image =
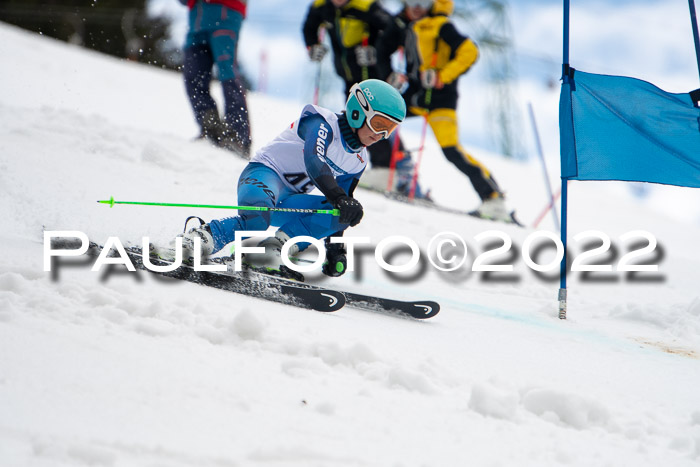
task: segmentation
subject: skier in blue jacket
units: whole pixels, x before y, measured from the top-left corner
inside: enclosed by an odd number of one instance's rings
[[[353,192],[367,164],[368,159],[366,147],[389,137],[406,116],[406,105],[398,91],[384,81],[369,79],[352,86],[344,112],[338,113],[313,105],[305,106],[299,118],[274,139],[256,153],[241,174],[238,183],[238,204],[249,206],[313,209],[339,209],[340,215],[289,213],[262,211],[241,211],[238,216],[215,220],[191,230],[183,235],[183,258],[194,257],[195,237],[200,241],[202,257],[218,252],[234,240],[236,231],[264,231],[271,225],[279,227],[275,235],[262,241],[260,245],[265,247],[265,256],[260,262],[269,269],[279,269],[281,265],[281,250],[284,243],[295,236],[308,236],[318,239],[326,239],[326,263],[323,268],[324,274],[337,277],[344,272],[346,262],[344,245],[330,242],[331,237],[342,236],[344,230],[359,223],[363,216],[363,207],[353,196]],[[172,247],[160,250],[156,253],[162,258],[172,260],[176,254]],[[292,245],[289,251],[292,256],[307,245],[301,243]],[[320,195],[309,194],[315,187],[320,191]]]

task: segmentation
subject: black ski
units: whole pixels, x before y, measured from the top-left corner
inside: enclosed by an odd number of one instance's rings
[[[196,271],[192,266],[182,265],[173,271],[165,272],[159,272],[148,269],[144,264],[140,248],[132,248],[126,247],[125,251],[129,258],[136,268],[163,276],[263,299],[323,312],[333,312],[342,308],[346,304],[345,296],[339,292],[322,288],[316,288],[300,287],[290,281],[285,283],[261,280],[256,276],[241,273],[202,271]],[[99,245],[91,242],[88,251],[89,255],[98,256],[104,248]],[[156,266],[167,266],[173,263],[154,258],[149,258],[151,263]]]
[[[403,301],[375,296],[343,291],[333,290],[343,294],[345,297],[345,305],[351,307],[376,312],[381,312],[408,316],[417,319],[427,319],[437,315],[440,310],[440,306],[437,302],[431,301]],[[321,287],[305,283],[297,283],[278,276],[265,274],[265,273],[254,271],[253,274],[267,277],[270,282],[276,282],[282,284],[292,283],[299,287],[323,290]]]
[[[437,315],[440,310],[440,306],[437,302],[431,301],[401,301],[380,297],[348,292],[343,292],[346,299],[346,305],[352,307],[372,311],[379,311],[402,314],[418,319],[427,319]]]
[[[268,282],[314,290],[325,290],[343,294],[345,298],[345,305],[354,308],[377,312],[382,312],[407,316],[417,319],[427,319],[436,315],[440,310],[440,305],[433,301],[402,301],[387,298],[331,289],[303,282],[303,275],[282,266],[283,271],[267,271],[263,268],[245,266],[242,272],[246,277]],[[227,265],[227,272],[222,274],[238,275],[242,273],[234,271],[234,260],[230,257],[220,257],[206,260],[205,264]],[[140,249],[135,248],[136,251],[140,253]]]
[[[143,263],[141,249],[137,247],[125,247],[125,252],[136,268],[160,275],[276,302],[293,305],[325,312],[337,311],[345,305],[355,308],[375,312],[379,312],[420,319],[427,319],[437,315],[441,306],[435,301],[403,301],[351,292],[340,291],[300,282],[254,270],[234,271],[232,258],[216,258],[203,263],[227,265],[227,271],[218,272],[204,271],[197,271],[191,266],[184,264],[175,270],[168,272],[158,272],[148,269]],[[91,241],[87,254],[98,257],[103,247]],[[167,266],[173,263],[149,256],[151,264],[158,266]],[[76,248],[71,242],[54,241],[52,247],[59,248],[65,243],[65,248]]]

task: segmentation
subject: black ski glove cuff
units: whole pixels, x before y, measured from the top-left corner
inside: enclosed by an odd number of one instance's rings
[[[336,186],[328,188],[322,191],[330,203],[335,207],[337,202],[340,198],[347,196],[346,192],[336,184]]]

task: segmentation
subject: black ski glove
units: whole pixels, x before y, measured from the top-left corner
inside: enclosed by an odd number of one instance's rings
[[[344,274],[347,267],[346,249],[344,245],[339,243],[330,243],[328,237],[326,240],[326,260],[322,267],[322,272],[326,275],[332,277],[338,277]]]
[[[346,195],[344,195],[337,198],[334,203],[335,208],[339,209],[340,213],[339,220],[340,224],[348,224],[351,226],[356,226],[361,220],[363,216],[363,206],[355,199]]]

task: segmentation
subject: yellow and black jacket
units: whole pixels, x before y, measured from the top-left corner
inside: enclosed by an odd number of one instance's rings
[[[374,0],[351,0],[338,9],[330,0],[315,0],[311,5],[307,14],[303,27],[304,40],[307,47],[319,43],[318,35],[320,26],[327,28],[333,51],[335,69],[339,76],[345,80],[348,89],[353,84],[368,78],[378,78],[376,66],[372,66],[365,69],[357,64],[354,48],[358,46],[367,45],[375,46],[380,34],[391,23],[391,15]]]
[[[409,86],[404,95],[410,106],[429,108],[446,108],[455,109],[458,97],[457,86],[458,78],[469,70],[478,58],[479,53],[476,44],[467,36],[462,35],[449,20],[447,14],[451,13],[451,8],[446,9],[441,7],[446,4],[451,7],[451,2],[436,1],[430,14],[410,24],[403,12],[395,16],[377,45],[379,75],[381,79],[386,79],[391,72],[391,56],[399,47],[403,47],[406,64],[406,73],[409,80]],[[421,85],[420,76],[421,72],[430,68],[436,69],[443,85],[428,92]]]

